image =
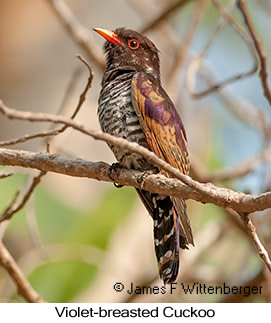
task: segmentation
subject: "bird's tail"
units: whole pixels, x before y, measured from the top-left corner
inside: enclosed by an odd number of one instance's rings
[[[170,283],[176,280],[178,274],[179,268],[179,236],[177,219],[174,215],[173,206],[172,202],[170,198],[166,196],[162,196],[155,194],[152,199],[154,206],[153,218],[154,224],[154,242],[156,255],[158,263],[159,271],[160,276],[164,283]]]
[[[154,241],[156,256],[158,264],[160,277],[165,282],[163,283],[168,284],[175,281],[178,275],[179,267],[179,248],[188,248],[189,243],[193,244],[193,240],[188,218],[187,218],[186,213],[185,202],[181,200],[177,200],[168,196],[150,193],[143,190],[137,190],[144,204],[153,218],[154,224]],[[183,225],[183,219],[185,219],[185,225]]]

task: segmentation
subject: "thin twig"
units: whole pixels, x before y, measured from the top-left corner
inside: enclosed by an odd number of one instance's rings
[[[44,131],[34,134],[29,134],[22,136],[21,137],[3,141],[0,141],[0,147],[3,147],[13,145],[20,143],[23,143],[29,140],[46,137],[55,136],[59,133],[59,129],[51,129]],[[67,102],[68,102],[72,93],[81,71],[78,67],[76,69],[69,83],[63,99],[60,105],[59,111],[58,114],[62,114],[61,113],[65,107]]]
[[[263,8],[266,12],[270,14],[271,12],[271,1],[269,0],[257,0],[257,1]]]
[[[46,259],[48,260],[50,256],[47,249],[47,246],[45,246],[38,227],[37,218],[35,210],[34,195],[32,195],[29,199],[25,209],[26,209],[26,215],[27,225],[29,232],[30,238],[32,242],[34,249],[38,249],[40,250],[39,255],[40,259],[44,260]]]
[[[77,58],[88,68],[89,74],[88,80],[86,85],[83,91],[80,95],[79,100],[75,109],[71,117],[71,119],[74,119],[77,115],[86,99],[86,96],[88,92],[91,87],[94,75],[91,65],[89,65],[87,61],[80,55],[76,55]],[[58,134],[62,133],[66,130],[68,126],[66,125],[52,131],[53,134],[54,132],[54,136],[58,135]],[[47,138],[46,142],[48,145],[49,139],[49,138]]]
[[[218,21],[217,24],[210,37],[206,44],[199,54],[195,55],[189,63],[188,65],[185,82],[190,96],[194,98],[197,98],[197,94],[191,89],[194,89],[195,85],[195,79],[197,71],[201,68],[202,61],[209,51],[218,35],[223,29],[226,25],[228,21],[221,16]],[[233,0],[229,3],[228,8],[228,9],[229,14],[232,10],[236,1],[237,0]]]
[[[216,94],[222,101],[229,110],[232,113],[241,121],[253,128],[262,132],[268,135],[271,133],[270,122],[270,118],[262,111],[257,109],[252,103],[248,101],[244,98],[238,95],[229,87],[227,88],[222,88],[217,91]],[[198,99],[197,94],[194,89],[195,89],[195,73],[199,72],[200,77],[204,80],[209,87],[210,87],[214,84],[218,83],[216,73],[216,71],[210,63],[205,60],[193,71],[188,71],[188,74],[186,76],[185,85],[187,89],[188,93],[191,98]],[[192,56],[196,57],[195,55]]]
[[[215,171],[204,176],[203,177],[203,181],[205,182],[212,181],[218,182],[216,181],[221,181],[230,179],[234,179],[242,177],[248,174],[259,164],[271,159],[271,147],[267,147],[262,151],[254,156],[249,158],[246,160],[238,164],[231,167],[225,168],[221,170]]]
[[[0,179],[4,179],[8,177],[12,176],[15,174],[12,172],[8,172],[10,173],[0,173]]]
[[[41,171],[39,174],[29,179],[29,183],[26,184],[26,186],[17,192],[9,205],[4,211],[0,217],[0,222],[9,219],[17,212],[23,208],[27,202],[35,188],[39,183],[41,179],[46,173],[45,171]],[[71,120],[75,118],[83,104],[86,99],[87,93],[91,86],[93,78],[93,72],[91,67],[82,56],[78,55],[76,56],[87,66],[89,73],[88,81],[83,91],[80,96],[77,106],[71,117]],[[57,129],[49,130],[47,132],[43,132],[43,134],[57,135],[64,132],[67,129],[68,125],[64,125]],[[46,146],[47,144],[47,152],[49,152],[49,140],[47,136]],[[61,108],[64,106],[61,104]],[[36,135],[42,135],[41,134]]]
[[[54,136],[58,134],[57,130],[49,130],[41,132],[34,134],[28,134],[21,137],[3,141],[0,141],[0,147],[2,147],[14,145],[19,143],[23,143],[29,140],[46,137],[49,136]]]
[[[245,227],[241,219],[240,218],[239,213],[229,208],[225,208],[224,211],[226,215],[229,220],[234,226],[234,227],[239,229],[239,231],[246,235],[246,236],[250,238],[248,232]]]
[[[62,100],[58,110],[57,114],[64,114],[64,111],[66,107],[70,101],[75,91],[75,89],[82,71],[81,67],[76,67],[76,68],[72,75],[70,80],[64,93],[65,93]]]
[[[240,216],[256,248],[261,258],[262,258],[270,272],[271,274],[271,260],[269,255],[265,248],[261,242],[257,234],[256,229],[250,218],[248,213],[239,213]]]
[[[221,182],[225,180],[235,179],[240,178],[248,174],[254,170],[258,165],[267,161],[271,159],[271,147],[269,146],[264,149],[258,153],[251,157],[239,163],[232,166],[210,172],[209,172],[207,168],[201,161],[198,157],[191,153],[190,152],[191,168],[191,172],[190,170],[191,177],[201,182],[211,182],[216,183]]]
[[[48,4],[50,5],[54,12],[57,16],[60,22],[65,28],[71,37],[85,52],[91,60],[97,64],[101,71],[103,71],[105,67],[105,63],[101,55],[98,54],[96,48],[97,47],[94,41],[91,36],[90,31],[83,26],[75,16],[69,7],[61,0],[47,0]]]
[[[198,27],[199,26],[201,21],[204,16],[206,7],[207,7],[208,1],[208,0],[197,1],[195,10],[193,15],[191,19],[191,22],[187,29],[187,31],[180,45],[177,49],[175,54],[174,61],[169,72],[169,78],[168,76],[169,82],[173,84],[176,83],[176,79],[179,69],[186,57],[189,47],[193,40]],[[174,93],[178,92],[175,89]]]
[[[249,31],[253,41],[259,57],[260,65],[259,76],[261,80],[264,92],[264,94],[268,101],[271,106],[271,91],[268,83],[267,62],[267,57],[261,40],[258,34],[257,33],[254,25],[250,15],[246,0],[238,0],[238,8],[239,8],[244,19],[244,21]]]
[[[50,137],[55,136],[65,131],[67,127],[65,125],[56,129],[52,129],[48,130],[35,134],[26,135],[19,138],[4,141],[0,141],[0,147],[2,147],[16,144],[26,142],[26,141],[38,138]],[[89,73],[89,75],[87,83],[83,91],[80,96],[78,103],[71,117],[71,120],[75,118],[86,99],[86,96],[88,91],[91,87],[94,75],[94,74],[91,67],[81,55],[76,55],[77,58],[87,66]],[[47,144],[49,139],[48,138],[46,142]],[[63,103],[60,105],[63,106]]]
[[[1,240],[0,241],[0,265],[7,271],[17,287],[18,294],[19,294],[27,301],[33,303],[39,303],[43,302],[42,298],[41,297],[33,288],[14,259],[6,248]]]
[[[207,89],[199,92],[193,93],[193,98],[200,98],[204,96],[208,95],[236,81],[250,76],[256,72],[258,68],[258,57],[253,43],[245,30],[238,24],[236,22],[231,16],[228,11],[222,6],[218,0],[212,0],[214,5],[221,14],[224,19],[233,27],[244,40],[248,47],[254,59],[254,65],[249,71],[235,75],[219,83],[214,84]],[[216,36],[217,32],[216,30],[211,37],[211,38],[203,52],[194,58],[188,67],[186,83],[189,88],[193,88],[192,84],[194,84],[194,77],[200,66],[201,61],[204,53],[206,53],[213,41],[214,36]],[[221,29],[220,24],[218,24],[218,28]]]
[[[41,179],[46,173],[47,172],[41,171],[38,175],[31,178],[30,179],[26,186],[21,190],[17,192],[9,205],[0,216],[0,222],[1,222],[8,219],[12,217],[13,213],[14,214],[23,208],[34,190],[36,186],[37,186]]]
[[[227,24],[229,22],[224,17],[220,16],[220,17],[217,24],[210,37],[205,46],[199,55],[202,57],[206,56],[207,52],[209,51],[213,44],[215,40],[218,35],[223,29]],[[230,0],[227,6],[227,11],[230,15],[235,5],[236,0]]]
[[[148,23],[142,28],[140,32],[142,33],[146,33],[156,28],[159,24],[167,19],[168,19],[169,16],[186,4],[192,1],[193,0],[179,0],[175,3],[171,4],[161,13],[156,17],[149,23]]]

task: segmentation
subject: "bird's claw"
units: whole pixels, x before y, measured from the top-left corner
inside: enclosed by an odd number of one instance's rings
[[[143,189],[144,183],[146,178],[151,175],[156,174],[157,172],[153,170],[146,170],[148,171],[144,171],[142,175],[137,178],[137,182],[140,184],[141,188],[142,189]]]
[[[125,186],[121,184],[118,184],[114,182],[113,185],[117,188],[121,188]]]
[[[114,163],[109,167],[107,175],[108,175],[108,176],[113,182],[113,185],[117,188],[121,188],[125,185],[118,184],[114,182],[115,179],[112,176],[112,172],[116,172],[120,167],[121,169],[121,167],[120,163]]]

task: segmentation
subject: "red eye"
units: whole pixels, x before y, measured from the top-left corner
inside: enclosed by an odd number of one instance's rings
[[[130,49],[134,50],[139,48],[139,42],[137,40],[133,39],[128,41],[128,45]]]

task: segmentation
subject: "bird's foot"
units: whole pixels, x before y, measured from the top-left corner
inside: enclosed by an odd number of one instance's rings
[[[154,174],[157,174],[158,170],[154,170],[156,169],[152,170],[147,170],[142,173],[142,175],[137,178],[137,182],[141,185],[140,186],[142,190],[144,186],[144,183],[147,177]]]
[[[114,163],[109,167],[108,172],[108,174],[107,174],[109,178],[113,181],[115,180],[112,176],[112,172],[113,173],[118,171],[118,169],[122,168],[120,164],[121,163],[116,162],[118,163]],[[113,185],[117,188],[121,188],[125,185],[118,184],[114,182],[113,183]]]

